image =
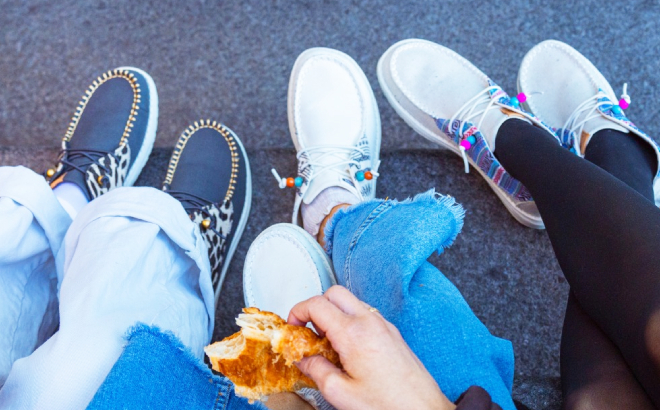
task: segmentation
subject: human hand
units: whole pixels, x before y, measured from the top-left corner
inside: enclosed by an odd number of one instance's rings
[[[333,286],[322,296],[317,296],[299,303],[292,308],[288,318],[289,324],[302,325],[312,322],[320,335],[325,335],[339,355],[343,371],[321,356],[306,357],[297,364],[298,368],[316,383],[325,399],[339,410],[392,409],[454,409],[455,407],[443,394],[435,381],[405,342],[396,328],[375,311],[370,311],[368,305],[358,299],[348,290],[340,286]]]

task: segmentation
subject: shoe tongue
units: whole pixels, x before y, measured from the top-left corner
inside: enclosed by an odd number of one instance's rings
[[[359,190],[355,186],[348,174],[344,175],[340,175],[339,173],[328,170],[314,177],[304,194],[303,201],[306,204],[310,204],[324,189],[331,187],[340,187],[345,189],[353,194],[357,197],[360,198]]]
[[[476,127],[481,119],[481,125],[479,129],[486,140],[491,151],[495,151],[495,140],[498,131],[503,122],[507,120],[509,116],[503,112],[500,106],[494,104],[494,108],[489,109],[483,116],[483,121],[479,116],[473,119],[474,124]],[[490,98],[497,101],[503,95],[499,93],[495,93],[490,96]],[[484,105],[480,107],[486,107]]]
[[[86,197],[88,201],[92,200],[91,196],[89,193],[84,175],[76,170],[74,170],[65,173],[61,178],[61,182],[69,182],[73,183],[79,186],[82,191]],[[55,188],[60,182],[59,182],[52,188]]]
[[[197,211],[201,207],[208,206],[214,202],[203,197],[196,197],[184,191],[178,191],[170,189],[165,191],[180,202],[183,207],[188,214],[192,214]]]

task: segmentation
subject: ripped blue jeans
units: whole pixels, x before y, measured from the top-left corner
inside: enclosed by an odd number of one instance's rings
[[[397,327],[408,344],[434,378],[446,396],[454,402],[471,384],[483,387],[504,410],[515,409],[511,396],[514,365],[513,349],[510,342],[493,336],[474,314],[460,292],[437,268],[427,261],[434,251],[441,253],[455,240],[462,227],[464,211],[451,197],[438,195],[432,190],[404,202],[375,200],[339,211],[332,219],[326,230],[327,249],[332,259],[338,283],[346,287],[360,299],[379,310],[383,316]]]
[[[436,268],[426,260],[434,251],[440,252],[449,247],[460,231],[463,223],[463,209],[450,197],[439,196],[433,190],[404,202],[376,200],[360,204],[337,212],[326,229],[327,249],[332,258],[338,282],[352,291],[356,296],[377,309],[399,329],[404,338],[435,379],[444,393],[453,401],[471,385],[482,386],[504,410],[515,410],[511,396],[514,362],[511,342],[493,336],[474,314],[456,287]],[[250,406],[245,400],[236,398],[228,380],[213,375],[192,356],[184,354],[174,338],[160,334],[153,329],[138,327],[131,335],[127,347],[89,407],[97,409],[114,408],[132,408],[139,403],[141,408],[241,409],[255,408],[266,409],[260,402]]]

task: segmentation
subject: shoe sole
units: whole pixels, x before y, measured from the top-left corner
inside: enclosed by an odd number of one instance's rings
[[[252,282],[250,274],[251,259],[254,258],[253,253],[253,248],[262,241],[267,240],[275,233],[283,232],[297,240],[310,255],[314,263],[318,270],[320,276],[325,274],[330,280],[331,286],[337,284],[331,260],[318,243],[303,229],[295,225],[286,223],[281,223],[272,226],[260,233],[251,244],[246,257],[243,273],[243,288],[245,307],[255,306],[259,307],[255,300],[251,300],[248,296],[251,293],[247,290]]]
[[[294,99],[297,80],[300,67],[310,58],[319,55],[330,55],[344,62],[356,81],[360,81],[367,86],[369,97],[373,105],[372,114],[376,130],[375,135],[375,154],[372,160],[372,164],[377,164],[380,160],[380,153],[382,138],[382,134],[380,114],[373,90],[364,72],[360,67],[355,60],[345,53],[331,48],[316,47],[308,49],[299,55],[293,66],[290,78],[287,96],[287,111],[290,134],[297,152],[300,148],[297,138],[297,132],[294,115],[295,117]],[[375,180],[373,193],[375,198],[377,183]]]
[[[134,67],[124,66],[116,69],[133,71],[144,77],[147,83],[149,94],[149,116],[147,122],[147,128],[143,143],[133,164],[127,175],[124,186],[133,186],[147,162],[153,149],[157,131],[158,119],[158,95],[156,86],[151,76],[144,71]]]
[[[246,185],[244,207],[233,237],[227,252],[217,287],[214,291],[215,301],[215,306],[217,306],[222,287],[230,264],[247,224],[251,208],[252,192],[252,184],[250,164],[247,154],[241,140],[237,136],[230,128],[224,126],[224,127],[234,139],[240,149],[241,154],[245,162],[246,176]]]
[[[449,150],[462,158],[462,155],[457,145],[447,141],[451,138],[438,129],[438,132],[447,138],[438,137],[434,132],[428,129],[420,123],[398,103],[393,93],[389,88],[384,77],[384,67],[386,56],[393,51],[393,45],[381,57],[378,62],[377,69],[377,76],[383,93],[390,104],[401,118],[416,132],[423,137],[445,149]],[[546,229],[541,218],[534,218],[522,212],[517,208],[515,203],[510,199],[509,195],[504,192],[476,165],[472,159],[468,155],[468,161],[472,167],[479,173],[498,197],[512,216],[520,223],[528,227],[536,229]],[[394,45],[404,45],[404,44],[415,42],[418,40],[405,40]]]

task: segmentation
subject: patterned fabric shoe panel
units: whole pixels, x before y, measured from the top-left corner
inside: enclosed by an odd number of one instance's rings
[[[213,273],[212,280],[214,289],[218,286],[220,278],[219,272],[226,252],[234,221],[234,211],[232,201],[228,200],[220,204],[213,204],[205,206],[191,214],[191,220],[201,227],[201,231],[208,248],[210,265]],[[207,224],[210,227],[206,228]]]
[[[223,273],[226,269],[226,258],[230,245],[240,239],[240,234],[237,230],[237,224],[244,212],[249,212],[246,196],[248,181],[248,165],[233,133],[221,124],[202,119],[186,129],[179,139],[171,158],[163,189],[179,200],[190,216],[192,221],[198,225],[208,248],[214,288],[218,290],[221,285]]]
[[[534,201],[529,192],[519,181],[514,178],[504,169],[491,151],[485,138],[476,125],[470,122],[464,122],[458,119],[454,120],[450,125],[450,119],[434,118],[437,127],[457,145],[466,140],[468,141],[466,153],[473,161],[493,182],[507,193],[520,201]],[[517,97],[512,98],[491,80],[488,80],[489,86],[495,88],[489,91],[492,100],[509,114],[518,115],[529,120],[539,127],[543,128],[559,140],[554,129],[532,114],[522,109]],[[462,123],[464,127],[459,131]]]
[[[48,171],[46,175],[53,187],[63,181],[76,183],[81,187],[90,200],[112,189],[125,185],[127,175],[138,154],[146,143],[145,138],[150,121],[156,121],[150,114],[150,106],[151,92],[155,93],[144,74],[125,69],[115,69],[103,74],[95,80],[86,92],[78,106],[62,143],[62,150],[57,168]]]
[[[362,198],[370,199],[375,196],[376,178],[378,175],[377,166],[380,162],[378,159],[374,166],[371,155],[372,149],[369,137],[365,134],[360,139],[353,150],[351,150],[348,162],[348,171],[346,176],[341,177],[341,181],[346,185],[351,187],[360,194]],[[297,196],[303,197],[309,185],[310,178],[313,173],[313,167],[310,163],[307,152],[302,152],[298,157],[298,167],[297,176],[301,182],[300,186],[296,185]]]

